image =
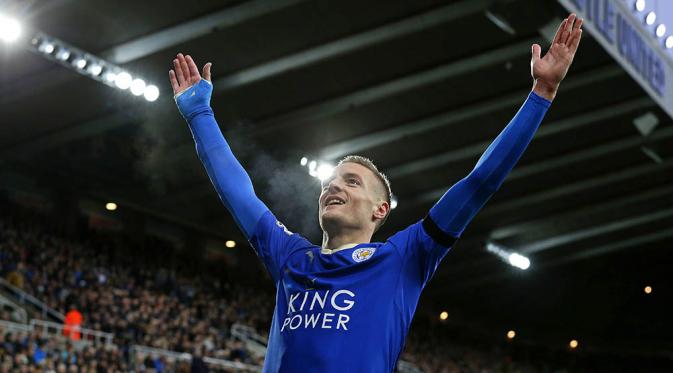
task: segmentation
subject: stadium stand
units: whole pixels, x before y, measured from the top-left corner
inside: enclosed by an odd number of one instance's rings
[[[266,335],[273,307],[273,296],[268,290],[237,285],[217,273],[193,270],[206,267],[204,263],[187,265],[170,257],[175,254],[167,242],[154,238],[141,247],[109,234],[85,231],[78,240],[61,235],[48,223],[54,220],[39,213],[13,206],[12,213],[0,213],[0,294],[4,300],[0,312],[0,372],[123,372],[134,371],[151,372],[260,371],[264,359]],[[528,347],[526,354],[509,347],[447,333],[426,315],[419,316],[413,326],[398,368],[399,372],[537,372],[594,371],[597,366],[614,366],[617,372],[629,360],[619,357],[569,357],[563,352],[555,353]],[[74,328],[80,337],[72,339],[72,331],[64,323],[67,312],[75,308],[82,316],[82,326]],[[160,251],[171,255],[156,255]]]

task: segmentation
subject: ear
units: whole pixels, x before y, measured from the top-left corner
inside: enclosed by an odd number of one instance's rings
[[[384,201],[381,201],[376,205],[374,207],[373,217],[377,219],[383,219],[386,217],[390,210],[390,206],[388,202]]]

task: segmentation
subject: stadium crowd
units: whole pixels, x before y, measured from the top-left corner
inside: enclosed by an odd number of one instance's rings
[[[42,337],[39,332],[27,333],[18,333],[0,333],[0,372],[30,372],[37,371],[66,372],[126,372],[130,370],[120,350],[113,346],[105,348],[90,346],[77,350],[71,342],[60,339]]]
[[[143,345],[172,351],[192,353],[202,351],[206,356],[259,365],[264,358],[249,353],[242,342],[231,337],[231,327],[236,322],[252,326],[261,331],[270,320],[273,298],[258,295],[250,289],[236,286],[216,278],[211,281],[206,273],[184,275],[175,268],[169,269],[161,266],[171,260],[169,255],[157,255],[156,250],[169,250],[168,244],[156,239],[151,241],[152,260],[142,261],[142,254],[132,255],[139,248],[125,242],[93,234],[86,240],[79,242],[60,238],[43,225],[49,223],[39,215],[23,215],[21,219],[5,216],[0,222],[0,275],[13,285],[34,296],[52,308],[64,314],[73,306],[83,315],[84,321],[81,327],[113,333],[117,346]]]

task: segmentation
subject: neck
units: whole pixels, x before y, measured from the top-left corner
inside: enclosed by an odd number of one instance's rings
[[[323,237],[322,248],[324,249],[333,250],[345,245],[352,244],[369,243],[374,232],[368,232],[370,231],[361,229],[356,231],[347,231],[333,232],[323,231]]]

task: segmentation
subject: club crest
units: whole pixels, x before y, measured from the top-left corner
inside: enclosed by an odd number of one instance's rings
[[[360,248],[353,251],[352,256],[353,260],[356,262],[360,262],[364,261],[368,259],[375,253],[376,249],[375,247],[369,247],[365,248]]]

